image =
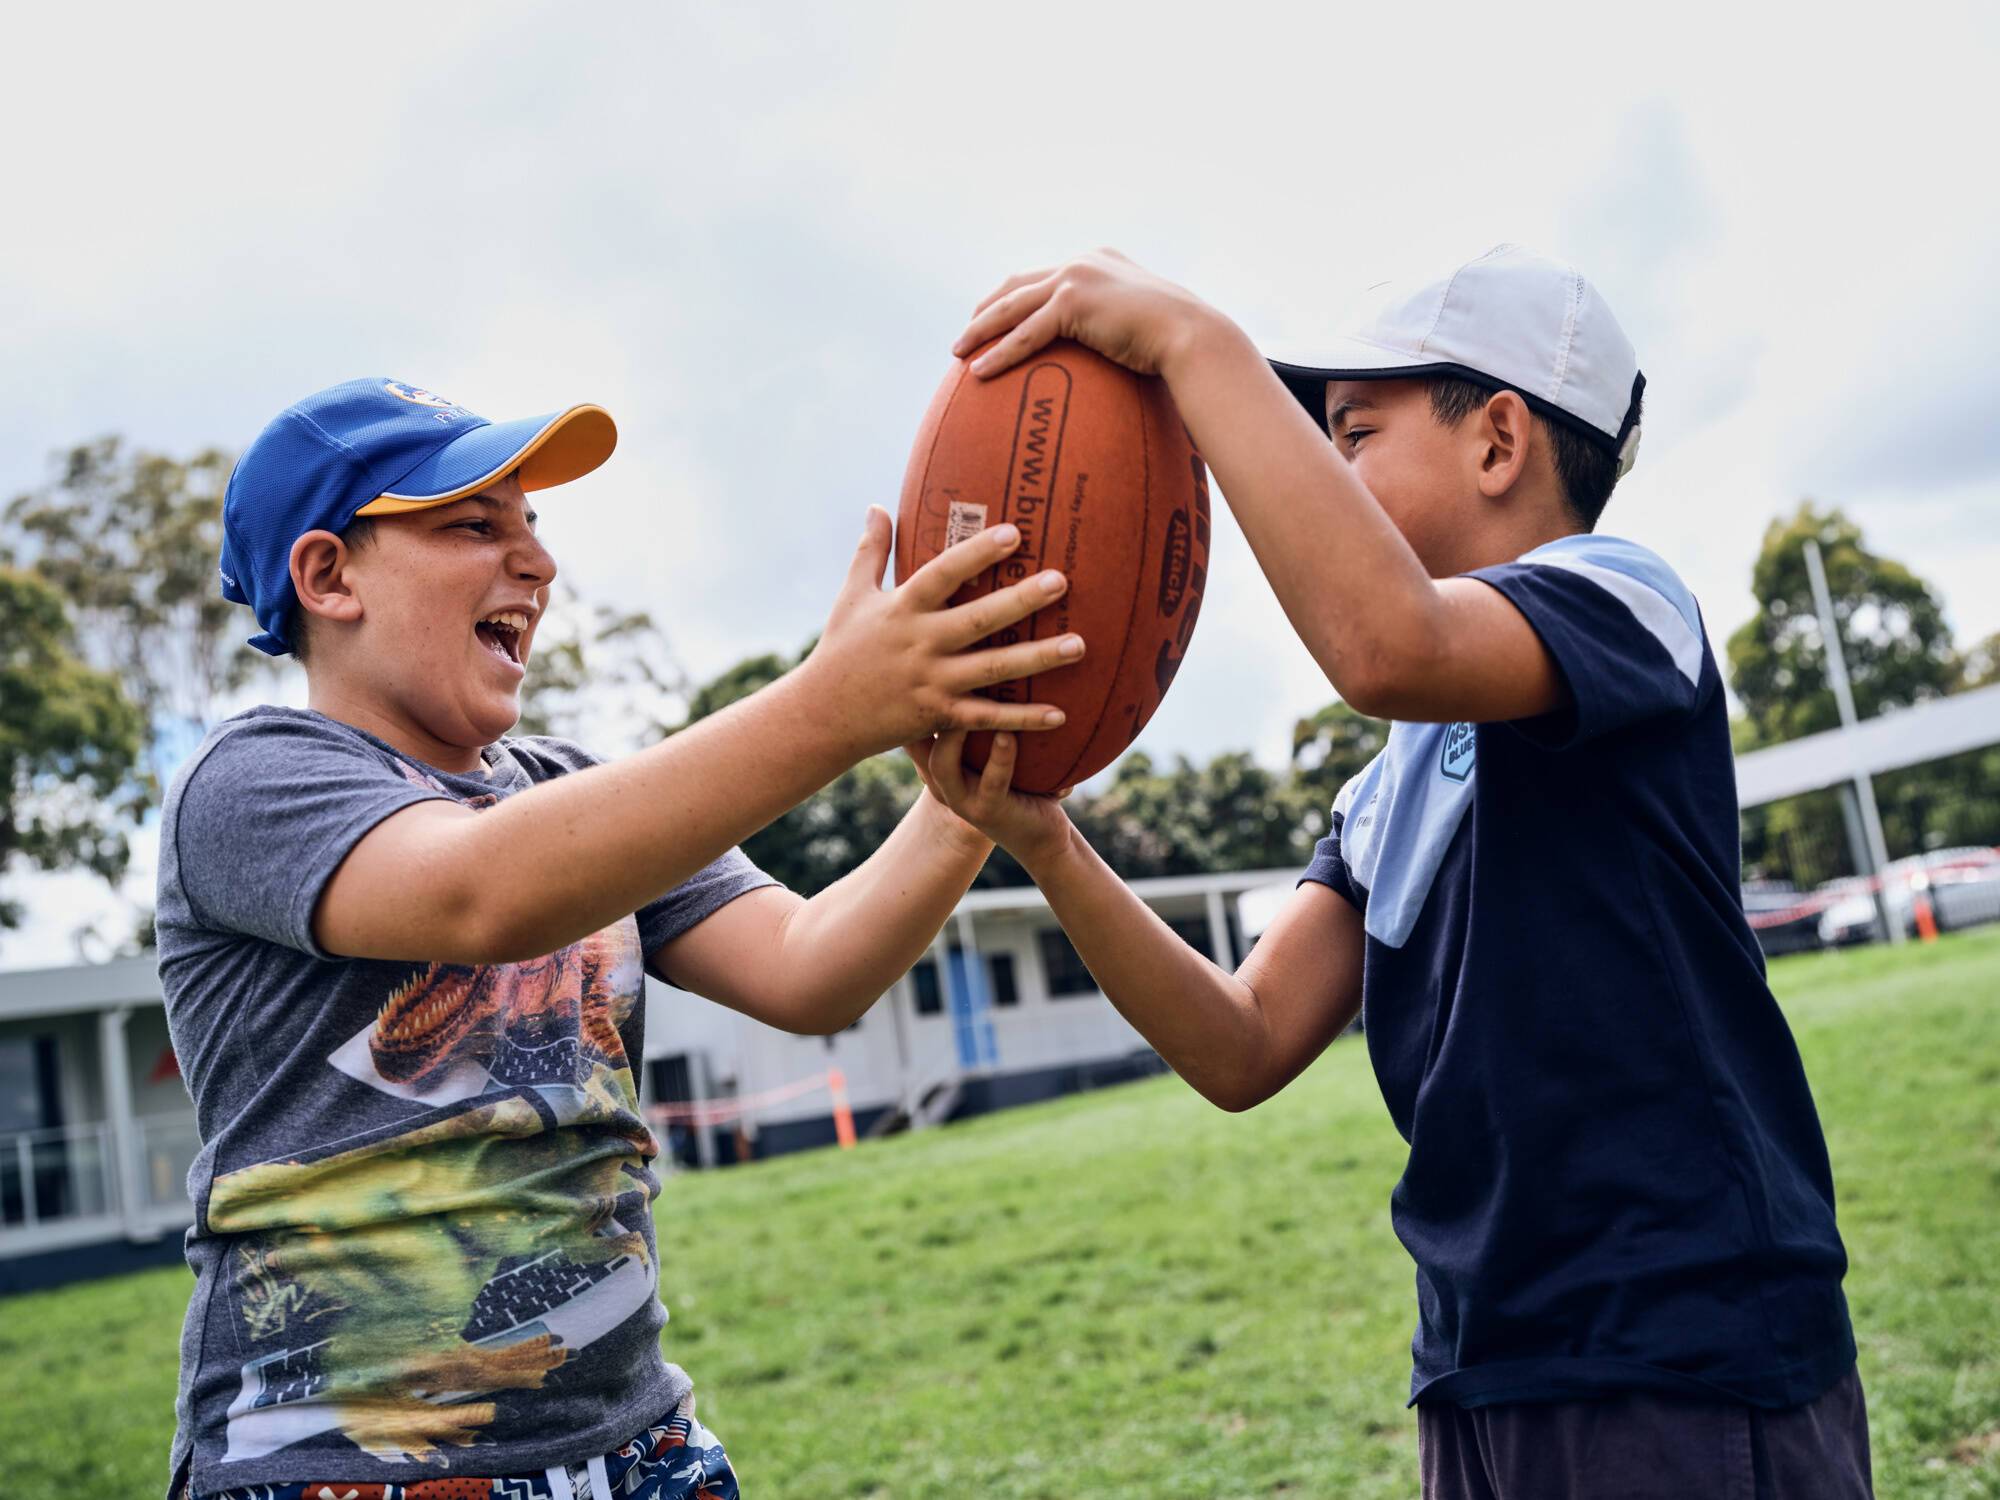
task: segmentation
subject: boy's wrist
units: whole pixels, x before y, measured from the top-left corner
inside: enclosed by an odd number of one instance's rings
[[[841,710],[842,685],[817,661],[815,652],[763,690],[780,700],[783,715],[798,744],[812,759],[825,761],[833,767],[827,779],[890,747],[879,744],[851,714]]]
[[[1066,867],[1076,856],[1080,839],[1072,820],[1063,814],[1060,819],[1060,827],[1050,836],[1037,842],[1033,848],[1015,849],[1010,846],[1009,851],[1037,886],[1045,887],[1050,882],[1060,879]]]
[[[995,847],[993,841],[977,828],[953,812],[927,789],[920,794],[917,805],[917,815],[924,820],[928,834],[955,856],[972,860],[982,864]]]
[[[1205,302],[1190,298],[1189,303],[1166,342],[1162,355],[1160,373],[1171,387],[1185,378],[1190,368],[1213,356],[1232,342],[1246,340],[1240,328],[1227,316]]]

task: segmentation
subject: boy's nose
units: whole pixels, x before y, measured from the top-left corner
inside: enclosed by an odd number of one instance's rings
[[[539,539],[531,536],[515,559],[516,568],[522,578],[535,581],[539,586],[551,583],[558,571],[556,560]]]

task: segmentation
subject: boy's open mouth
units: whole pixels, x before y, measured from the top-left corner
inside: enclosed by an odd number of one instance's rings
[[[475,633],[486,648],[502,658],[517,665],[522,665],[520,652],[521,640],[530,620],[525,612],[514,610],[495,611],[478,622],[475,627]]]

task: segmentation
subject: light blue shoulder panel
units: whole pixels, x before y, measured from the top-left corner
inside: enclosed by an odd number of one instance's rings
[[[1591,581],[1620,601],[1667,652],[1683,676],[1692,684],[1699,681],[1703,656],[1703,633],[1698,607],[1691,592],[1667,564],[1650,550],[1624,539],[1594,534],[1577,534],[1560,538],[1526,553],[1519,562],[1558,567]]]
[[[1367,891],[1365,930],[1389,947],[1401,948],[1414,927],[1447,850],[1471,803],[1476,743],[1473,725],[1395,722],[1382,752],[1341,790],[1333,809],[1342,816],[1341,853],[1354,882]]]

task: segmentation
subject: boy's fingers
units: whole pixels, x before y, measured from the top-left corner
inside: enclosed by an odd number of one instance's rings
[[[976,318],[1001,298],[1024,286],[1039,282],[1052,276],[1058,268],[1054,267],[1046,267],[1011,275],[994,290],[981,299],[974,309],[972,316]]]
[[[1000,733],[994,736],[986,763],[980,775],[978,793],[983,801],[996,805],[1003,801],[1010,787],[1017,756],[1017,742],[1012,734]]]
[[[962,356],[995,338],[1012,330],[1044,309],[1054,295],[1060,283],[1058,277],[1051,275],[1040,280],[999,294],[973,318],[954,345],[954,352]],[[973,363],[974,373],[986,373],[993,350]]]
[[[1020,545],[1019,531],[1011,523],[989,528],[946,549],[926,563],[901,587],[921,609],[935,609],[943,605],[960,586],[1013,553]]]
[[[893,525],[887,512],[883,507],[871,505],[868,509],[862,534],[850,567],[845,586],[848,590],[878,591],[885,575],[891,548]]]
[[[996,631],[1024,619],[1061,597],[1069,585],[1065,576],[1059,572],[1047,571],[939,613],[940,644],[954,651],[984,639]]]
[[[1050,704],[1040,703],[1017,705],[977,696],[967,696],[955,700],[950,709],[953,732],[980,730],[1030,732],[1052,729],[1060,726],[1065,718],[1064,711]]]
[[[971,363],[971,371],[977,378],[986,379],[999,375],[1043,348],[1061,334],[1060,311],[1055,303],[1046,303],[1023,321],[991,348]]]
[[[1050,671],[1079,661],[1086,651],[1082,637],[1071,634],[970,653],[954,660],[955,673],[954,688],[960,690],[985,687]]]
[[[955,806],[964,801],[965,789],[962,760],[966,734],[963,729],[952,729],[939,734],[932,743],[927,767],[943,799],[948,805]]]

